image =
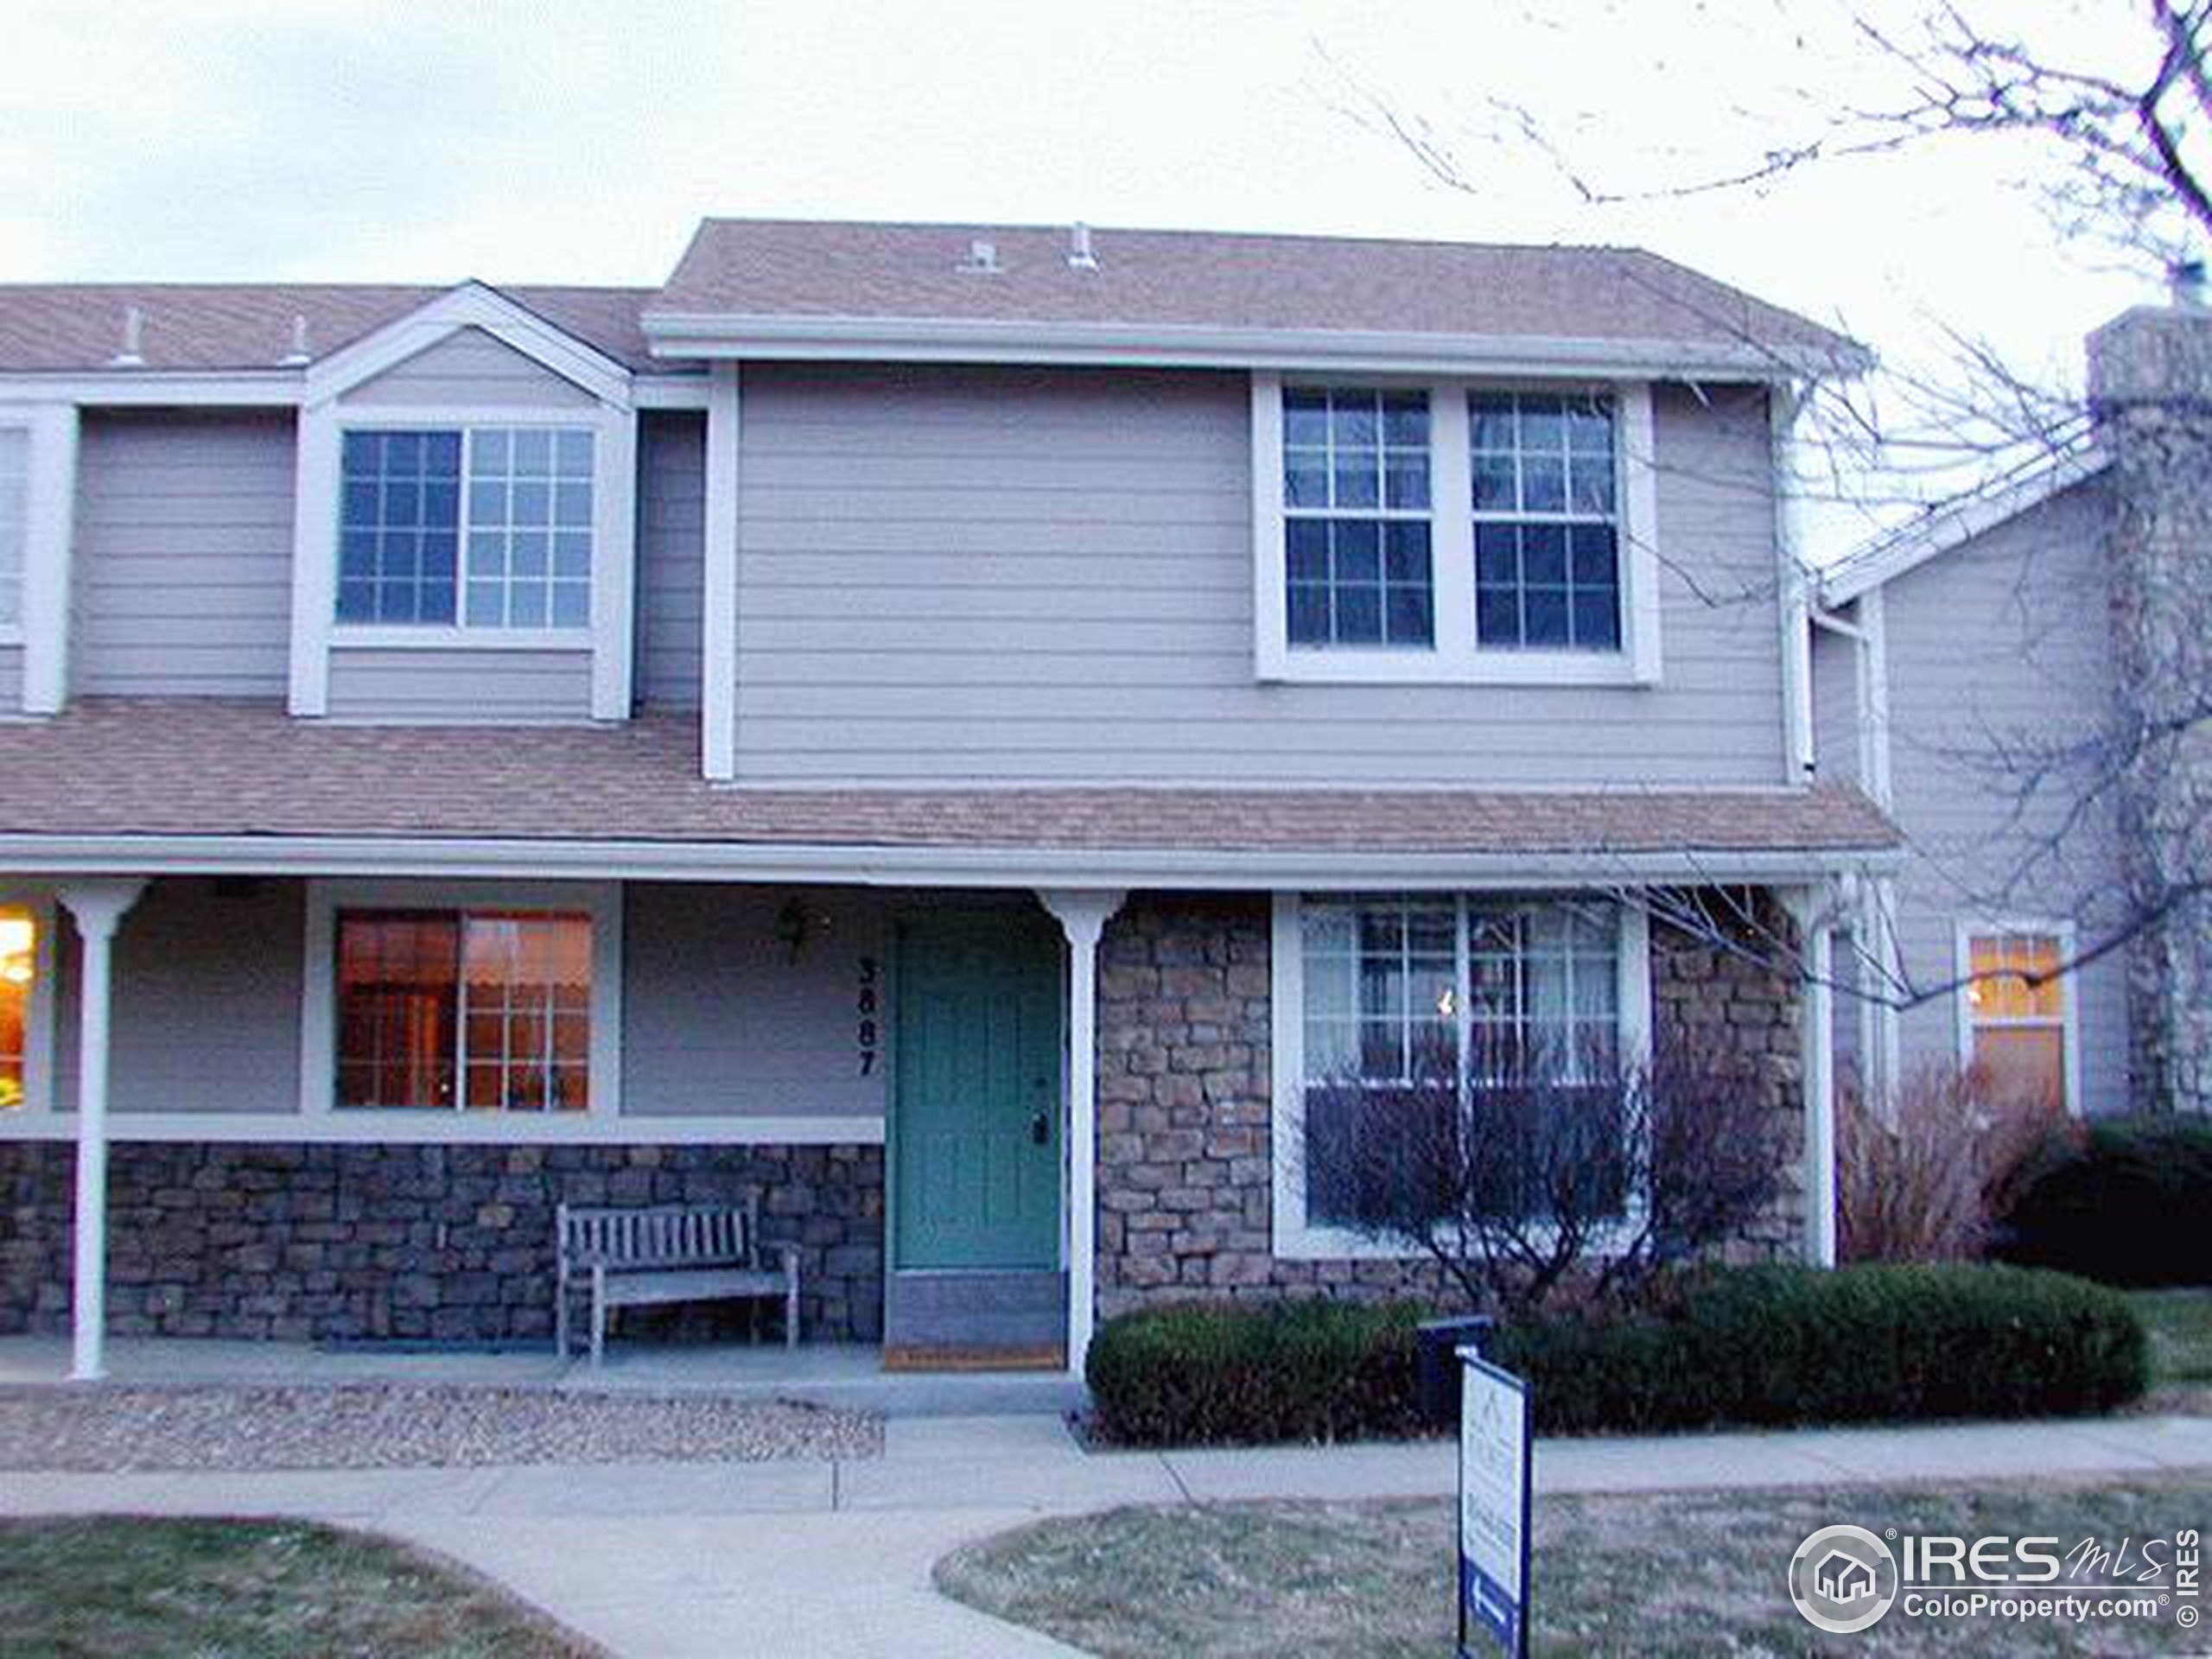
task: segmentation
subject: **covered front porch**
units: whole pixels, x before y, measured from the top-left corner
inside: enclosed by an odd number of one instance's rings
[[[742,1402],[789,1402],[899,1417],[946,1417],[1065,1413],[1081,1405],[1082,1385],[1065,1375],[1039,1372],[887,1372],[876,1344],[810,1343],[792,1351],[773,1343],[633,1341],[610,1351],[604,1365],[594,1368],[579,1355],[563,1360],[543,1346],[454,1350],[395,1344],[345,1344],[260,1339],[110,1338],[104,1347],[105,1378],[118,1384],[177,1388],[449,1387],[658,1396],[703,1395]],[[53,1385],[73,1378],[73,1346],[67,1337],[0,1336],[0,1389]]]
[[[624,1315],[603,1374],[620,1386],[849,1387],[860,1374],[950,1367],[1069,1374],[1089,1339],[1091,1163],[1070,1149],[1093,1145],[1095,952],[1118,892],[297,875],[233,871],[136,877],[0,877],[0,909],[29,928],[18,1102],[0,1114],[0,1332],[72,1333],[71,1376],[110,1375],[109,1338],[305,1344],[335,1373],[378,1363],[372,1349],[429,1364],[505,1368],[549,1383],[570,1374],[553,1349],[555,1216],[560,1205],[750,1207],[763,1253],[801,1262],[800,1349],[723,1340],[739,1330],[782,1336],[782,1310],[675,1306]]]

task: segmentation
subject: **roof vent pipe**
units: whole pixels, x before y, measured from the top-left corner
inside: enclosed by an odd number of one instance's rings
[[[137,368],[146,365],[143,353],[143,315],[138,306],[128,306],[124,310],[122,348],[110,361],[110,366],[117,368]]]
[[[1067,262],[1071,268],[1084,270],[1097,270],[1097,261],[1094,251],[1090,228],[1085,222],[1077,221],[1071,226],[1071,242]]]
[[[279,366],[304,366],[312,360],[308,346],[308,322],[304,315],[296,315],[293,321],[290,346],[286,354],[279,359]]]
[[[995,243],[986,239],[972,239],[968,257],[961,265],[961,269],[976,273],[995,273],[1000,270]]]
[[[2202,258],[2190,257],[2176,261],[2168,270],[2171,304],[2177,308],[2191,310],[2205,309],[2208,302],[2206,264]]]

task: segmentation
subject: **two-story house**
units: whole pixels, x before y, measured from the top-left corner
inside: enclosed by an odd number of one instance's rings
[[[802,1250],[807,1335],[883,1344],[892,1360],[1079,1363],[1096,1317],[1171,1295],[1385,1292],[1414,1273],[1336,1224],[1298,1150],[1308,1085],[1519,1038],[1599,1034],[1632,1052],[1666,1019],[1760,1057],[1804,1166],[1784,1226],[1817,1258],[1830,1249],[1825,983],[1679,925],[1686,893],[1777,939],[1890,858],[1894,832],[1859,792],[1811,785],[1811,665],[1775,459],[1806,379],[1855,368],[1858,348],[1808,321],[1639,251],[1065,229],[708,221],[663,289],[67,286],[0,289],[0,1328],[77,1326],[79,1369],[97,1372],[101,1325],[124,1332],[507,1340],[550,1332],[552,1205],[759,1197],[772,1238]]]
[[[2212,1108],[2212,907],[2202,893],[2212,851],[2212,760],[2206,698],[2212,679],[2212,607],[2205,472],[2212,436],[2212,310],[2187,283],[2172,305],[2131,309],[2088,339],[2089,420],[2082,433],[1999,485],[1905,526],[1822,573],[1811,640],[1820,774],[1863,787],[1906,837],[1898,870],[1860,885],[1847,938],[1837,947],[1840,1049],[1871,1089],[1887,1093],[1927,1068],[1980,1067],[1995,1090],[2032,1095],[2079,1114]]]

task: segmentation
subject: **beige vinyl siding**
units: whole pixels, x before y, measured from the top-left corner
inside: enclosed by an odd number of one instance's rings
[[[703,417],[692,415],[647,415],[640,422],[638,552],[637,702],[645,708],[696,710],[701,701],[705,435]]]
[[[292,419],[289,416],[169,412],[88,412],[82,417],[72,597],[72,691],[85,695],[283,696],[287,688],[294,478]]]
[[[887,900],[880,894],[836,890],[633,885],[626,889],[623,1113],[626,1116],[883,1116],[889,1054]],[[876,1057],[871,1071],[861,1069],[858,1006],[863,957],[875,963],[878,1001]],[[796,955],[779,933],[787,905],[805,917],[805,934]]]
[[[343,629],[335,632],[329,662],[328,715],[333,718],[376,720],[407,723],[538,723],[585,721],[590,717],[592,659],[589,649],[524,649],[466,646],[369,647],[346,645]]]
[[[2074,916],[2084,946],[2110,927],[2117,914],[2120,880],[2115,825],[2108,811],[2096,810],[2063,836],[2057,856],[2024,864],[2057,831],[2082,792],[2078,779],[2063,779],[2024,804],[1992,775],[2005,744],[2058,744],[2087,737],[2108,714],[2114,686],[2108,631],[2109,583],[2101,547],[2107,505],[2101,484],[2082,485],[1888,584],[1885,597],[1896,817],[1910,843],[1899,885],[1899,940],[1909,974],[1923,985],[1953,977],[1957,924],[1974,915]],[[2082,970],[2069,987],[2079,1007],[2084,1105],[2092,1113],[2121,1109],[2126,1103],[2126,1001],[2124,957],[2118,953]],[[1957,1058],[1957,1003],[1949,995],[1904,1015],[1901,1032],[1908,1071],[1917,1060]]]
[[[1657,396],[1663,556],[1698,578],[1664,580],[1665,684],[1656,689],[1261,685],[1254,679],[1248,384],[1237,374],[748,366],[743,389],[737,690],[739,779],[761,783],[1214,782],[1471,784],[1774,784],[1782,781],[1779,645],[1764,408],[1757,396],[1716,391],[1711,407],[1679,391]]]
[[[340,397],[340,404],[366,406],[472,407],[486,405],[528,408],[593,407],[594,401],[588,393],[478,327],[457,331]]]
[[[156,880],[128,914],[115,939],[111,999],[111,1105],[115,1113],[296,1113],[299,1104],[299,1043],[305,887],[290,880],[181,878]],[[57,1103],[75,1109],[78,952],[74,931],[66,924],[58,931],[55,1066]]]

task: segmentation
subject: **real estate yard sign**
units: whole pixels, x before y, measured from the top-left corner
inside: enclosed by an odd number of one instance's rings
[[[1482,1360],[1472,1348],[1463,1348],[1459,1453],[1459,1653],[1463,1659],[1496,1653],[1526,1659],[1529,1649],[1528,1584],[1530,1547],[1530,1449],[1528,1387],[1522,1379]]]

